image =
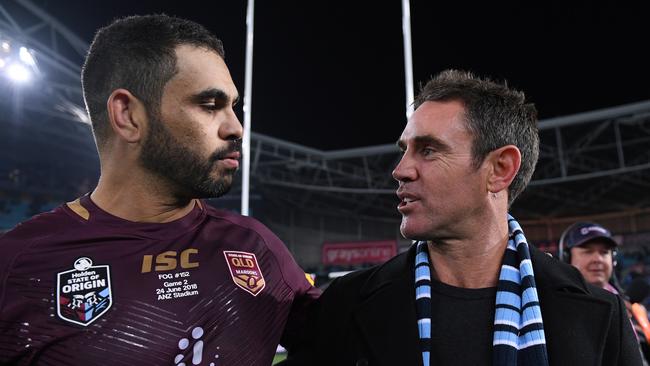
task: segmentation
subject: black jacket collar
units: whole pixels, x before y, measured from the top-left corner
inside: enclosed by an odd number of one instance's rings
[[[360,302],[353,311],[353,317],[374,358],[384,365],[421,365],[421,356],[414,301],[415,297],[414,280],[414,261],[416,245],[412,245],[408,251],[397,256],[380,266],[370,270],[370,275],[360,290]],[[588,295],[593,291],[574,267],[560,262],[531,246],[531,256],[547,337],[547,347],[552,361],[559,354],[572,351],[565,337],[566,329],[587,327],[592,339],[604,340],[611,314],[611,303]],[[585,310],[597,319],[602,319],[602,323],[585,324],[584,320]],[[602,350],[605,344],[600,344],[594,348]]]
[[[536,283],[538,288],[546,288],[568,292],[589,294],[590,290],[577,269],[570,265],[561,262],[549,255],[542,252],[533,246],[530,246],[531,257],[535,274]],[[416,246],[414,243],[407,251],[395,257],[384,264],[376,268],[363,287],[361,293],[362,298],[368,297],[385,286],[396,283],[403,285],[407,285],[414,286],[413,270]]]

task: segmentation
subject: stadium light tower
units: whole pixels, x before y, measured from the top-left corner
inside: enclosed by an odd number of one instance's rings
[[[15,41],[5,36],[0,35],[0,70],[5,77],[16,83],[25,83],[31,81],[35,75],[38,75],[39,71],[35,56],[33,50],[19,44]]]
[[[19,63],[13,63],[7,66],[6,74],[11,80],[19,83],[26,82],[30,80],[32,75],[28,69],[23,65]]]
[[[88,44],[68,29],[59,21],[29,0],[0,0],[0,109],[9,107],[58,118],[69,119],[84,123],[88,122],[83,102],[80,75],[81,64],[88,48]],[[17,103],[13,98],[21,98],[22,93],[29,93],[30,103]]]

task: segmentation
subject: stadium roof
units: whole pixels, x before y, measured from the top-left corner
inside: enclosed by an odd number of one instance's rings
[[[531,184],[514,205],[513,212],[521,219],[584,215],[596,212],[631,211],[650,207],[650,129],[650,100],[561,117],[542,120],[539,125],[541,141],[539,162]],[[333,215],[350,214],[393,221],[398,220],[394,191],[396,186],[390,174],[399,157],[396,147],[390,144],[340,150],[326,151],[294,143],[259,133],[253,133],[251,147],[252,191],[277,204]],[[15,88],[2,88],[0,102],[3,112],[2,123],[25,121],[33,133],[28,136],[33,141],[51,145],[81,157],[75,163],[89,166],[87,171],[96,173],[96,159],[87,125],[71,124],[62,121],[86,121],[81,99],[78,62],[88,45],[59,21],[28,0],[13,0],[1,5],[6,11],[0,15],[0,34],[10,38],[13,43],[31,46],[39,63],[41,81],[37,84]],[[16,158],[15,152],[4,149],[3,158]],[[304,125],[309,125],[310,115],[304,115]],[[65,55],[76,54],[74,61]],[[3,129],[6,138],[10,129]]]

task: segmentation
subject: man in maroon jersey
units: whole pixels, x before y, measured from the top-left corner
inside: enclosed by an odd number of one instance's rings
[[[290,342],[305,305],[318,294],[276,235],[254,219],[217,210],[200,202],[200,198],[221,196],[228,191],[239,164],[242,128],[233,110],[238,94],[225,63],[222,43],[201,26],[191,21],[160,15],[122,18],[97,32],[81,72],[85,100],[91,119],[103,173],[94,192],[21,224],[0,239],[0,363],[63,365],[270,365],[278,341]]]

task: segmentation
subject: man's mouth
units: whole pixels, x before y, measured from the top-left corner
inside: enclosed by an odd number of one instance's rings
[[[239,161],[241,157],[241,155],[239,152],[235,151],[228,154],[220,158],[219,157],[219,161],[223,163],[227,168],[232,169],[238,169],[239,167]]]
[[[419,201],[418,197],[412,194],[405,192],[401,191],[398,191],[397,195],[400,200],[398,207],[397,207],[399,211],[406,209],[415,202]]]

